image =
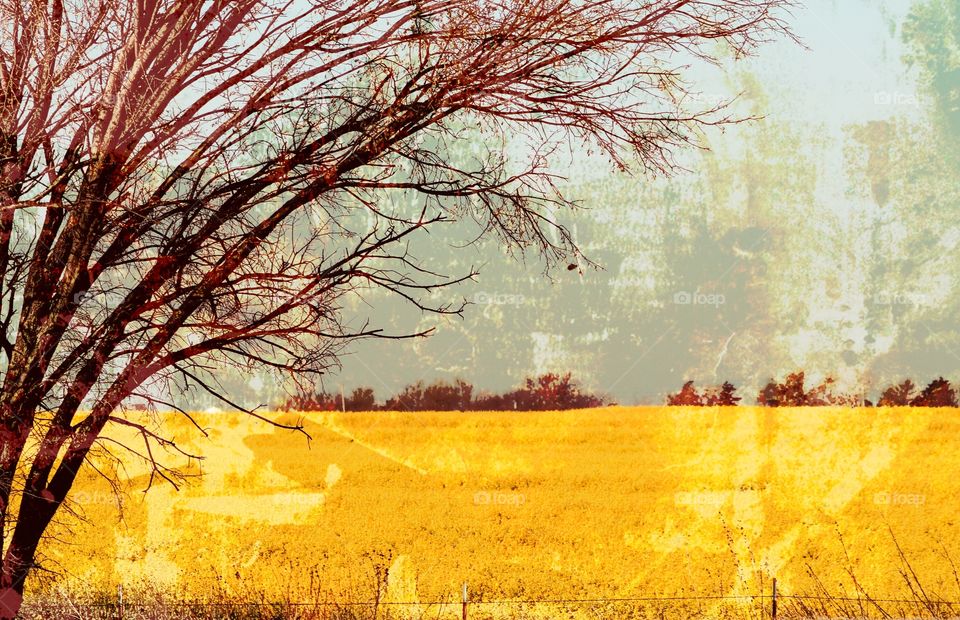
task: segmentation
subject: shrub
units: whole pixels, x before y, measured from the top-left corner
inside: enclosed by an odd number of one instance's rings
[[[548,373],[536,378],[526,378],[524,387],[513,393],[517,408],[527,410],[560,410],[599,407],[605,405],[605,399],[594,395],[581,392],[579,384],[571,378],[571,372],[563,375]]]
[[[357,411],[371,411],[376,409],[376,402],[373,389],[368,387],[357,387],[352,391],[350,396],[346,398],[345,407],[346,410]]]
[[[383,407],[388,410],[435,411],[470,410],[472,403],[473,386],[458,378],[453,384],[441,381],[426,386],[422,381],[407,386],[398,394],[388,399]]]
[[[904,406],[927,407],[957,407],[958,403],[955,389],[951,386],[950,382],[941,376],[928,384],[920,393],[916,393],[916,385],[908,378],[898,385],[890,386],[884,390],[878,403],[879,406]]]
[[[304,411],[328,411],[336,409],[339,403],[333,396],[325,392],[321,391],[320,392],[302,393],[289,397],[280,407],[287,410]]]
[[[778,384],[772,379],[761,391],[757,398],[758,405],[772,407],[802,406],[806,404],[806,394],[804,386],[805,378],[803,371],[789,374],[784,382]]]
[[[368,387],[356,387],[347,398],[342,398],[339,394],[332,395],[324,391],[298,394],[289,398],[280,406],[284,409],[299,411],[336,411],[340,410],[353,411],[369,411],[377,409],[373,389]]]
[[[499,411],[516,409],[516,400],[513,395],[514,391],[507,394],[490,394],[482,393],[476,398],[472,404],[471,409],[481,411]]]
[[[704,398],[699,394],[694,386],[694,380],[686,381],[679,392],[667,396],[667,405],[672,406],[700,406],[704,404]]]
[[[920,394],[911,401],[911,406],[926,407],[957,407],[958,405],[956,394],[949,381],[941,377],[931,382]]]
[[[757,399],[757,404],[761,406],[774,407],[825,406],[862,406],[865,401],[859,396],[835,392],[835,380],[831,377],[827,377],[822,383],[808,391],[805,387],[805,374],[802,370],[788,375],[781,384],[772,379],[759,393]]]
[[[521,388],[501,395],[491,394],[483,394],[475,400],[472,408],[476,410],[563,410],[598,407],[609,404],[604,397],[582,392],[577,380],[572,379],[571,373],[562,374],[548,373],[535,378],[527,378]]]
[[[779,401],[777,397],[777,384],[772,378],[761,390],[757,398],[757,404],[761,406],[774,407],[779,406]]]
[[[736,387],[728,381],[722,384],[719,389],[713,388],[707,391],[705,395],[705,400],[704,404],[708,406],[736,406],[742,397],[736,396]]]
[[[910,379],[907,379],[898,385],[889,387],[883,391],[878,402],[878,406],[908,406],[914,398],[914,392],[916,387]]]
[[[719,386],[705,389],[702,394],[697,392],[693,381],[686,381],[679,392],[667,396],[667,405],[674,406],[734,406],[742,399],[735,395],[736,387],[728,381]]]
[[[805,397],[805,406],[837,406],[852,407],[861,406],[865,404],[861,396],[835,392],[835,380],[831,377],[827,377],[822,383],[808,392]]]

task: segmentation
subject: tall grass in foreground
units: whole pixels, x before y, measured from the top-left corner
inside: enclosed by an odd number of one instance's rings
[[[349,600],[325,593],[318,574],[313,571],[303,579],[310,584],[308,600],[279,600],[254,584],[228,591],[219,577],[203,601],[184,601],[174,591],[149,584],[123,591],[124,605],[119,604],[117,592],[85,593],[65,589],[50,581],[46,589],[28,597],[19,617],[26,620],[461,620],[461,602],[454,596],[444,602],[414,603],[392,601],[387,598],[387,576],[388,556],[377,556],[369,585],[349,594]],[[468,609],[469,620],[762,620],[772,617],[773,605],[769,581],[750,552],[750,564],[739,571],[739,592],[757,592],[756,596],[723,597],[709,592],[680,597],[646,595],[639,593],[620,599],[573,600],[471,600]],[[840,567],[847,577],[849,586],[831,590],[808,563],[806,571],[812,587],[804,592],[779,592],[776,618],[785,620],[960,619],[960,572],[943,544],[939,556],[952,572],[951,592],[938,591],[923,581],[904,552],[892,529],[887,529],[897,554],[887,569],[898,576],[903,586],[898,593],[876,593],[868,591],[854,569],[842,532],[836,533],[844,552],[845,564]],[[727,530],[727,545],[732,553],[735,542],[732,531]]]
[[[48,597],[25,604],[20,617],[26,620],[143,620],[392,620],[460,619],[460,605],[454,603],[403,609],[393,606],[366,605],[345,607],[336,605],[295,605],[279,602],[272,603],[231,601],[198,605],[161,597],[151,601],[139,600],[137,604],[125,606],[122,615],[115,603],[94,605],[65,597]],[[710,601],[611,602],[586,604],[544,603],[517,605],[470,605],[469,613],[470,620],[675,620],[751,620],[771,617],[771,600],[765,600],[741,605],[712,605]],[[866,619],[960,619],[960,607],[933,600],[920,598],[912,602],[889,603],[872,599],[828,599],[780,599],[778,617],[787,620]]]
[[[455,600],[440,604],[399,605],[382,602],[382,592],[345,604],[319,598],[314,602],[268,600],[264,595],[251,590],[242,595],[217,592],[203,602],[179,601],[174,593],[147,586],[125,593],[126,603],[121,611],[115,594],[79,595],[55,590],[27,599],[20,616],[25,620],[292,620],[444,620],[461,618],[461,604]],[[683,599],[536,602],[532,601],[472,602],[468,609],[470,620],[709,620],[758,620],[772,617],[772,601],[768,592],[761,597],[731,601],[707,597]],[[900,575],[909,595],[898,598],[881,598],[866,591],[851,568],[845,568],[856,591],[839,594],[829,589],[809,566],[808,573],[815,586],[810,592],[786,593],[779,597],[777,618],[785,620],[868,619],[960,619],[960,575],[953,569],[957,590],[949,600],[927,589],[894,538],[898,554],[898,564],[889,567]],[[953,568],[953,561],[948,555],[945,559]]]

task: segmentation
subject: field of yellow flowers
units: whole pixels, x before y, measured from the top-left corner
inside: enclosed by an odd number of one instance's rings
[[[185,597],[255,590],[287,600],[309,597],[368,600],[376,591],[386,601],[423,602],[458,598],[462,582],[468,582],[472,599],[587,599],[646,596],[748,596],[767,591],[774,576],[785,594],[821,591],[855,596],[858,587],[877,598],[910,594],[901,570],[906,557],[927,588],[955,601],[960,594],[953,561],[960,561],[960,411],[909,409],[611,408],[568,412],[313,413],[302,416],[311,439],[235,413],[196,415],[210,435],[205,439],[185,420],[171,413],[161,420],[180,444],[207,457],[201,463],[166,454],[164,463],[201,476],[177,490],[158,482],[144,495],[148,471],[133,458],[125,459],[126,477],[120,506],[109,484],[91,472],[74,491],[76,516],[61,520],[61,541],[50,541],[44,561],[64,570],[62,580],[105,591],[146,582],[173,589]],[[277,420],[290,422],[300,417],[276,412]]]

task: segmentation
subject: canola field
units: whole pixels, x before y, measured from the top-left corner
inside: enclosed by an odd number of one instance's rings
[[[858,586],[878,598],[910,594],[900,571],[905,556],[927,589],[954,601],[960,594],[953,561],[960,561],[960,411],[921,409],[610,408],[566,412],[431,412],[311,413],[301,417],[311,439],[235,413],[197,414],[208,438],[179,416],[163,413],[160,421],[183,447],[207,457],[200,463],[170,454],[163,461],[199,476],[177,491],[159,481],[144,495],[148,470],[130,457],[120,507],[108,483],[89,471],[74,493],[76,515],[60,519],[60,541],[51,540],[42,552],[47,563],[65,568],[65,583],[106,592],[147,582],[198,599],[212,592],[249,593],[286,600],[312,598],[422,602],[459,599],[462,583],[468,582],[472,600],[589,599],[647,596],[748,596],[767,591],[774,576],[782,593],[814,592],[819,585],[835,594],[855,594]],[[302,416],[276,412],[271,417],[290,423]]]

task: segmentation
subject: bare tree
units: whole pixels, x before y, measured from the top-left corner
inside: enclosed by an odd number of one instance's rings
[[[349,297],[384,293],[432,312],[459,313],[463,306],[434,304],[430,292],[473,276],[472,269],[450,276],[412,254],[410,242],[441,225],[459,223],[520,252],[530,248],[552,261],[579,255],[553,212],[576,206],[557,191],[548,156],[562,144],[583,145],[606,154],[616,167],[670,172],[674,150],[694,142],[700,125],[734,122],[720,107],[695,107],[681,72],[690,61],[716,62],[718,54],[747,54],[763,41],[785,33],[786,0],[0,0],[0,354],[4,370],[0,419],[0,532],[3,539],[0,618],[13,618],[43,535],[92,449],[112,450],[105,429],[121,424],[138,432],[143,444],[123,447],[150,463],[156,476],[178,481],[154,456],[177,446],[124,405],[139,396],[171,409],[149,386],[163,382],[219,394],[215,372],[226,365],[258,366],[297,376],[331,367],[343,345],[357,338],[415,336],[385,333],[342,312]],[[480,148],[472,154],[454,153],[467,139]],[[519,135],[528,148],[507,151]]]

